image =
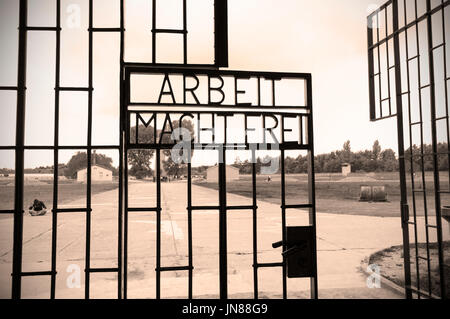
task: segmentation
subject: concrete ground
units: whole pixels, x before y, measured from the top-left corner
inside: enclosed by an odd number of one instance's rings
[[[383,286],[379,289],[367,288],[367,276],[361,270],[361,261],[376,251],[402,243],[400,219],[359,216],[324,214],[317,213],[319,298],[403,298],[400,294]],[[132,212],[129,218],[128,298],[155,298],[156,217],[154,212]],[[58,215],[57,282],[56,298],[84,298],[85,236],[85,213],[73,213]],[[193,251],[194,273],[193,289],[195,298],[217,298],[219,293],[218,259],[218,211],[195,211],[193,215]],[[230,298],[253,298],[252,211],[229,211],[228,216],[228,278]],[[188,266],[187,225],[186,201],[187,182],[162,183],[162,231],[161,266]],[[117,190],[97,194],[92,197],[91,268],[117,267]],[[50,271],[51,223],[51,214],[41,217],[24,216],[23,271]],[[281,240],[281,211],[279,205],[258,201],[258,262],[281,262],[281,248],[273,250],[271,243]],[[0,298],[9,298],[11,289],[12,235],[12,218],[0,220]],[[164,272],[161,277],[161,298],[187,298],[188,271]],[[280,268],[259,270],[258,283],[261,298],[280,298],[282,290],[282,276]],[[156,187],[154,183],[135,182],[129,185],[129,207],[153,207],[156,203]],[[93,273],[90,280],[91,298],[117,298],[117,274]],[[22,289],[24,298],[49,298],[50,276],[39,277],[23,277]],[[218,193],[213,190],[193,185],[193,205],[218,205]],[[309,298],[309,279],[288,279],[288,298]],[[308,213],[301,210],[288,210],[288,226],[308,225]],[[250,205],[250,199],[228,193],[228,205]],[[84,207],[84,200],[78,200],[64,206],[69,207]],[[80,285],[76,288],[77,278],[80,278]],[[444,238],[449,238],[447,227]],[[423,218],[418,221],[423,225]],[[421,232],[419,237],[425,238]]]

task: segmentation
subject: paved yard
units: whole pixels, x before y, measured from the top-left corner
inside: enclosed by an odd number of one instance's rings
[[[319,296],[323,298],[399,298],[403,296],[387,289],[368,289],[366,283],[367,276],[360,271],[361,261],[376,251],[402,243],[399,219],[361,216],[318,214],[318,250]],[[129,226],[128,298],[155,298],[156,217],[153,212],[130,213]],[[58,218],[57,298],[84,298],[85,213],[60,214]],[[209,298],[218,296],[218,212],[210,211],[194,212],[193,222],[194,280],[193,288],[195,297]],[[228,213],[228,240],[229,296],[241,298],[253,297],[252,215],[251,211],[233,211]],[[188,265],[187,244],[186,182],[175,182],[162,184],[162,266],[184,266]],[[91,268],[117,267],[117,190],[93,195]],[[51,216],[33,217],[26,215],[24,223],[24,248],[23,271],[50,271]],[[280,249],[273,249],[270,244],[281,239],[281,213],[279,205],[258,201],[258,262],[281,262]],[[0,224],[0,298],[9,298],[10,294],[12,247],[12,219],[1,219]],[[161,297],[166,298],[187,298],[187,271],[163,273],[161,281]],[[260,269],[259,274],[259,287],[261,297],[279,298],[282,292],[281,269]],[[117,294],[117,278],[115,274],[91,274],[91,298],[115,298]],[[151,207],[155,205],[155,183],[131,183],[129,190],[131,207]],[[49,298],[50,277],[23,278],[23,298]],[[193,185],[193,205],[218,205],[218,195],[217,191]],[[309,293],[309,279],[288,279],[289,298],[307,298]],[[307,225],[307,212],[300,210],[289,210],[288,215],[288,225]],[[81,288],[68,288],[67,281],[73,273],[67,272],[70,267],[79,267],[81,271]],[[250,199],[236,195],[228,194],[228,205],[250,204]],[[64,205],[68,207],[83,207],[84,199]],[[448,237],[448,228],[444,236]]]

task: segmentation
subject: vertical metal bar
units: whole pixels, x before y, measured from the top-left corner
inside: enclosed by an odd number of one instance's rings
[[[369,16],[368,21],[367,31],[368,37],[368,57],[369,79],[369,92],[370,114],[370,119],[375,121],[376,117],[376,113],[375,108],[376,108],[375,99],[375,87],[374,83],[375,79],[374,73],[374,49],[370,47],[372,47],[374,43],[373,40],[373,16]]]
[[[123,298],[127,300],[127,296],[128,260],[128,206],[129,200],[128,195],[129,191],[128,186],[128,152],[130,141],[130,131],[131,121],[130,116],[127,109],[127,104],[129,100],[130,90],[130,76],[128,72],[123,68],[124,75],[123,88],[122,112],[123,116],[124,142],[124,156],[123,169],[124,179],[123,183],[124,191],[123,197],[124,202],[123,241]]]
[[[424,206],[424,211],[425,225],[428,225],[427,191],[425,173],[424,146],[425,148],[423,127],[424,127],[423,113],[422,90],[420,60],[420,44],[418,14],[418,7],[417,0],[415,0],[415,10],[417,51],[418,59],[417,65],[418,79],[419,104],[420,122],[420,136],[421,140],[420,151],[421,170],[423,190]],[[420,291],[421,282],[420,281],[420,265],[418,235],[416,206],[414,204],[414,220],[415,242],[416,264],[417,290]],[[426,241],[427,263],[428,291],[429,290],[430,295],[432,290],[431,269],[429,242],[429,234],[428,227],[425,226]],[[422,295],[418,292],[417,295],[418,299],[421,299]],[[413,154],[412,149],[410,154]]]
[[[280,157],[281,171],[281,209],[282,233],[283,251],[287,251],[286,224],[286,207],[285,209],[286,202],[285,195],[286,197],[285,186],[286,188],[285,181],[285,152],[282,148]],[[284,254],[283,257],[282,280],[283,299],[287,299],[287,258]],[[284,122],[282,119],[281,123],[282,127],[282,132],[284,131]],[[284,134],[282,133],[282,137]]]
[[[56,52],[55,75],[55,99],[54,132],[54,148],[53,187],[53,202],[52,225],[52,239],[51,262],[51,268],[52,272],[51,277],[51,289],[50,298],[55,300],[56,280],[56,265],[57,243],[57,221],[58,195],[59,173],[59,169],[58,165],[59,161],[59,152],[58,148],[59,144],[59,111],[60,89],[59,91],[60,83],[60,72],[61,38],[61,0],[56,0]]]
[[[214,8],[215,24],[214,22],[215,35],[214,39],[215,45],[215,67],[228,67],[228,27],[227,0],[214,0]]]
[[[160,299],[160,284],[161,278],[160,274],[161,262],[161,171],[160,173],[161,167],[161,150],[157,148],[156,155],[156,176],[157,182],[157,213],[156,211],[157,217],[156,252],[156,299]]]
[[[443,47],[443,57],[444,59],[443,70],[445,70],[444,75],[445,99],[446,118],[447,130],[447,141],[448,163],[450,163],[450,132],[449,127],[450,129],[449,104],[449,94],[447,82],[448,77],[447,70],[447,45],[449,45],[446,39],[447,34],[445,24],[445,8],[441,9],[442,15],[442,31],[444,44]],[[448,176],[449,188],[450,190],[450,168],[448,171]]]
[[[254,290],[254,299],[258,299],[258,258],[257,225],[258,225],[257,220],[257,199],[256,176],[256,150],[252,148],[252,194],[253,216],[253,268]]]
[[[435,85],[434,60],[433,50],[432,17],[430,13],[431,9],[431,1],[427,0],[427,26],[428,38],[429,60],[430,95],[431,117],[432,140],[433,156],[434,189],[435,195],[435,208],[437,232],[438,252],[439,265],[441,298],[446,300],[446,289],[445,274],[442,237],[441,201],[440,196],[440,186],[438,160],[438,148],[436,118],[436,108]]]
[[[123,199],[124,193],[123,187],[124,180],[123,176],[124,164],[124,117],[126,116],[124,98],[124,43],[125,39],[124,28],[125,21],[124,20],[124,0],[120,0],[120,62],[120,73],[119,77],[120,93],[119,97],[120,101],[120,110],[119,129],[120,133],[119,150],[119,171],[118,210],[118,299],[122,299],[123,295],[123,287],[122,283],[123,277],[123,217],[124,203]]]
[[[313,106],[312,83],[312,78],[310,77],[307,81],[307,104],[310,111],[307,120],[307,139],[309,147],[308,156],[308,188],[309,204],[312,206],[309,210],[309,222],[313,230],[313,250],[314,254],[313,263],[313,270],[314,276],[310,280],[310,290],[312,299],[318,299],[318,288],[317,265],[317,242],[316,238],[317,234],[316,208],[315,187],[315,174],[314,151],[314,140],[313,117]]]
[[[187,168],[187,193],[188,215],[188,262],[189,266],[188,279],[188,298],[191,299],[193,298],[193,245],[192,222],[192,179],[191,181],[192,175],[192,165],[190,160],[191,156],[190,155],[189,162]]]
[[[21,299],[22,250],[23,236],[23,206],[24,184],[24,151],[26,92],[26,74],[27,52],[27,24],[28,0],[20,0],[19,15],[19,32],[18,55],[18,69],[17,92],[16,138],[15,157],[15,183],[14,214],[13,255],[12,278],[12,299]]]
[[[384,10],[385,14],[385,28],[386,48],[386,59],[387,85],[388,94],[389,110],[389,116],[392,115],[391,99],[390,70],[389,66],[390,62],[389,57],[389,49],[388,30],[388,23],[387,6]]]
[[[128,289],[127,291],[128,259],[128,145],[127,147],[129,141],[126,137],[125,139],[124,160],[123,165],[123,169],[124,179],[123,183],[124,191],[124,206],[123,237],[123,299],[127,299],[127,295]],[[128,135],[126,132],[125,136],[127,137]]]
[[[152,63],[156,63],[156,31],[155,33],[156,27],[156,0],[152,0]]]
[[[227,211],[226,207],[227,203],[226,198],[226,159],[225,157],[226,153],[223,145],[219,150],[219,203],[220,209],[219,214],[219,265],[220,287],[220,299],[224,300],[228,298],[227,279]]]
[[[411,299],[412,295],[410,287],[411,285],[410,259],[409,240],[409,223],[407,196],[406,174],[405,161],[404,140],[403,117],[403,110],[401,94],[401,80],[400,57],[399,36],[397,32],[398,30],[398,0],[393,0],[392,4],[393,8],[393,21],[394,43],[395,74],[396,84],[397,125],[398,143],[400,185],[401,193],[401,200],[400,204],[402,217],[403,243],[404,264],[405,276],[405,292],[406,298]]]
[[[381,66],[381,62],[380,45],[377,46],[378,64],[378,70],[379,76],[378,74],[379,88],[379,101],[380,117],[383,117],[382,102],[382,88],[381,73],[382,75]],[[380,12],[378,12],[377,15],[377,41],[378,45],[380,41],[380,27],[379,18]]]
[[[406,29],[405,34],[405,46],[407,66],[408,95],[408,117],[409,123],[410,145],[409,151],[410,155],[410,161],[411,169],[410,176],[411,176],[413,212],[414,225],[415,247],[416,273],[417,287],[420,291],[420,279],[419,259],[417,233],[417,209],[415,189],[414,164],[413,152],[412,133],[412,129],[411,100],[410,102],[411,94],[410,74],[409,65],[409,56],[408,37],[408,33]],[[419,60],[417,66],[418,84],[419,98],[420,120],[422,123],[422,114],[420,88],[420,65]],[[418,33],[416,24],[416,34],[417,52],[419,52]],[[407,10],[406,3],[404,3],[405,26],[407,19]],[[425,189],[425,182],[423,170],[423,155],[422,158],[422,172],[423,186]],[[424,191],[424,207],[426,211],[426,194]],[[421,136],[422,141],[421,145],[423,151],[423,136]],[[422,295],[418,294],[418,298],[420,299]],[[417,5],[414,10],[417,12]],[[423,133],[423,130],[420,131]]]
[[[89,0],[89,27],[88,34],[89,32],[88,63],[88,89],[89,87],[88,96],[88,118],[87,141],[87,172],[86,181],[87,185],[86,194],[86,206],[87,210],[86,215],[86,240],[85,263],[85,299],[90,299],[90,259],[91,237],[91,196],[92,170],[91,172],[92,164],[92,124],[93,84],[93,34],[92,30],[93,26],[93,0]]]
[[[185,0],[183,0],[183,31],[184,29],[183,38],[183,58],[184,64],[187,64],[188,63],[187,58],[187,1]]]

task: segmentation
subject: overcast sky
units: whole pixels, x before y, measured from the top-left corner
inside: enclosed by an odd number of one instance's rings
[[[321,0],[317,1],[299,0],[229,0],[229,68],[235,70],[303,72],[312,73],[313,85],[315,148],[317,155],[339,149],[349,139],[354,150],[370,149],[374,140],[378,139],[383,148],[397,149],[395,119],[373,123],[369,122],[366,16],[385,0]],[[30,32],[28,46],[26,141],[27,145],[53,145],[55,34],[50,32]],[[119,35],[111,34],[95,34],[94,55],[94,109],[93,144],[118,144],[118,89]],[[87,86],[87,0],[62,0],[62,65],[61,82],[63,86]],[[151,0],[128,0],[126,14],[127,26],[126,61],[148,61],[151,57]],[[213,52],[212,1],[208,0],[189,1],[188,27],[189,31],[189,63],[211,62]],[[17,1],[0,0],[1,58],[0,85],[15,85],[17,65]],[[87,98],[85,93],[61,93],[60,141],[64,145],[86,144],[86,130]],[[14,145],[15,93],[0,91],[0,145]],[[55,25],[55,0],[30,0],[29,25]],[[118,1],[94,0],[94,25],[98,27],[118,27]],[[158,3],[158,27],[178,27],[182,0],[165,0]],[[181,38],[161,39],[158,55],[171,61],[180,57]],[[27,152],[25,167],[52,164],[52,152]],[[0,167],[13,167],[12,153],[2,151],[0,157]],[[67,161],[73,152],[61,152],[61,162]],[[80,26],[76,25],[76,9],[80,8]],[[109,152],[114,158],[117,166],[117,154]]]

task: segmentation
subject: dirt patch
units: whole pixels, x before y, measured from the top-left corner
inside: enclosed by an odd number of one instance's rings
[[[430,278],[428,275],[428,261],[419,258],[419,263],[416,262],[416,248],[413,243],[410,248],[411,266],[411,275],[412,286],[419,287],[422,291],[429,292],[436,296],[440,296],[440,282],[437,243],[429,244],[430,262]],[[378,252],[372,255],[369,260],[369,264],[376,264],[380,267],[382,276],[390,280],[400,286],[404,287],[403,249],[403,246],[394,246]],[[444,268],[446,283],[447,298],[450,298],[450,241],[443,242],[444,248],[444,255],[445,259]],[[427,257],[426,243],[417,244],[417,255],[423,257]],[[417,269],[418,267],[419,278],[417,278]]]

